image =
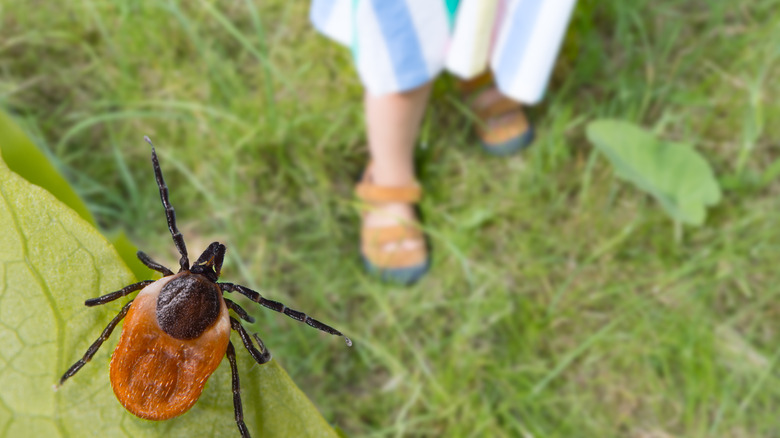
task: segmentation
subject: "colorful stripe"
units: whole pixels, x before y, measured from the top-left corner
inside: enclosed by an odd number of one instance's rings
[[[411,31],[416,33],[428,74],[426,82],[443,70],[443,54],[447,53],[451,32],[444,3],[440,1],[421,1],[409,0],[408,7],[413,25]]]
[[[376,95],[413,89],[432,80],[446,68],[465,79],[481,73],[490,64],[499,87],[504,94],[531,104],[540,98],[546,85],[573,7],[576,0],[313,0],[310,12],[311,21],[320,32],[352,48],[359,75],[369,92]]]
[[[386,43],[379,19],[376,15],[368,2],[364,1],[358,5],[358,14],[361,18],[356,27],[357,32],[356,43],[354,50],[358,53],[356,60],[357,69],[368,91],[373,94],[382,94],[405,89],[397,80],[393,66],[393,59]]]
[[[485,0],[476,2],[472,1],[464,1],[461,5],[445,63],[446,68],[453,73],[461,77],[468,78],[478,75],[485,70],[491,48],[496,20],[499,0]]]
[[[506,50],[497,52],[496,63],[491,64],[495,71],[499,89],[506,95],[527,104],[534,104],[540,101],[544,94],[568,25],[576,0],[525,0],[519,3],[514,16],[516,20],[525,15],[533,15],[535,19],[524,24],[528,27],[528,36],[524,34],[522,38],[510,35],[507,39]],[[513,58],[515,62],[508,62],[509,66],[502,69],[501,64]],[[513,21],[510,33],[516,32],[516,25]]]
[[[397,87],[404,90],[412,89],[430,80],[432,76],[427,68],[426,62],[421,50],[421,46],[408,6],[402,1],[380,0],[371,0],[371,6],[384,39],[383,43],[390,57]]]
[[[515,2],[511,5],[508,13],[509,21],[512,25],[503,28],[496,47],[492,65],[494,70],[494,75],[499,87],[507,88],[511,79],[519,67],[523,57],[522,49],[527,46],[534,27],[534,22],[538,15],[539,9],[543,0],[530,0],[532,1]]]
[[[446,8],[448,21],[451,29],[453,29],[455,25],[455,20],[456,12],[460,2],[460,0],[445,0],[445,4]]]
[[[353,29],[356,21],[353,5],[351,1],[337,0],[314,0],[310,9],[310,19],[315,28],[322,33],[342,44],[350,47],[355,41]]]
[[[318,30],[326,27],[326,24],[331,17],[331,14],[338,0],[318,0],[313,2],[310,11],[310,18]]]

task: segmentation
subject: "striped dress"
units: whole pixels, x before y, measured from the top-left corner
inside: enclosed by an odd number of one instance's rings
[[[502,93],[526,104],[534,104],[542,98],[576,0],[313,0],[310,13],[314,27],[327,36],[351,48],[358,73],[364,85],[371,94],[379,95],[410,90],[429,82],[446,69],[463,79],[469,79],[490,68]]]

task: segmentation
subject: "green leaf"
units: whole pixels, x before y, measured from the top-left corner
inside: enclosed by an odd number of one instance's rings
[[[18,174],[28,181],[45,189],[76,212],[94,226],[95,222],[87,207],[67,182],[44,155],[12,120],[8,115],[0,110],[0,149],[3,159],[10,170]]]
[[[659,140],[655,136],[633,124],[617,120],[597,120],[590,123],[587,128],[587,137],[610,161],[619,177],[633,183],[640,189],[648,193],[658,200],[664,209],[675,221],[695,225],[703,224],[706,217],[706,206],[716,205],[721,200],[721,191],[708,162],[689,144]]]
[[[48,191],[60,201],[78,213],[81,217],[94,226],[96,222],[85,204],[64,178],[45,156],[14,122],[8,115],[0,110],[0,151],[9,169],[28,181]],[[137,260],[135,248],[122,231],[110,238],[123,260],[133,272],[137,278],[147,278],[152,272]]]
[[[132,437],[182,437],[187,436],[238,437],[234,420],[229,363],[224,361],[209,380],[201,398],[187,414],[162,422],[153,422],[140,419],[127,412],[114,397],[108,378],[108,362],[119,335],[119,327],[90,363],[55,392],[53,386],[65,370],[82,355],[127,299],[94,308],[84,307],[84,300],[119,289],[135,279],[112,246],[91,224],[48,192],[13,173],[0,158],[0,314],[0,437],[79,437],[83,436]],[[336,433],[275,361],[261,366],[254,364],[237,340],[244,411],[248,428],[255,437],[280,437],[303,436],[338,437]]]

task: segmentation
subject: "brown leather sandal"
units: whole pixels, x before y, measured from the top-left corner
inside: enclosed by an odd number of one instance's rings
[[[488,72],[468,81],[462,81],[459,85],[462,94],[477,117],[479,123],[477,128],[483,149],[490,154],[502,156],[508,155],[528,147],[534,139],[534,130],[525,113],[521,104],[502,95],[484,102],[484,94],[490,92],[498,94],[492,75]]]
[[[430,258],[426,240],[418,222],[406,222],[395,225],[378,227],[367,227],[363,225],[361,231],[361,254],[366,270],[371,273],[378,276],[383,280],[407,285],[413,283],[423,276],[429,268]],[[385,187],[376,185],[371,181],[370,164],[356,188],[356,197],[365,203],[365,207],[369,209],[374,208],[384,203],[395,202],[415,204],[421,199],[422,189],[416,182],[412,185],[403,187]],[[401,242],[411,240],[421,242],[413,248],[405,248],[399,247],[393,250],[387,250],[385,245],[395,242]]]

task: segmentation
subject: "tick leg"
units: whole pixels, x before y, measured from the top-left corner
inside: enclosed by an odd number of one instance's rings
[[[165,183],[156,153],[153,145],[149,137],[145,136],[144,139],[149,143],[152,148],[152,162],[157,184],[159,189],[161,200],[164,207],[169,229],[176,247],[181,256],[179,261],[180,265],[180,272],[189,269],[189,261],[186,246],[182,235],[179,231],[176,225],[175,211],[170,203],[168,189]]]
[[[232,386],[235,420],[242,438],[251,438],[248,430],[243,420],[243,413],[242,404],[240,396],[240,384],[236,360],[234,345],[229,341],[227,349],[226,355],[230,364],[232,375]]]
[[[106,327],[99,337],[89,348],[83,357],[75,363],[64,373],[59,382],[59,387],[63,384],[65,380],[71,377],[79,371],[85,364],[91,360],[101,346],[109,337],[114,329],[118,324],[127,314],[132,302],[132,300],[121,309],[119,313]]]
[[[149,268],[163,274],[163,276],[167,276],[174,275],[174,273],[166,267],[156,262],[150,258],[147,254],[142,251],[138,251],[137,256],[141,262]]]
[[[231,327],[238,332],[245,347],[250,353],[257,363],[262,365],[266,363],[271,359],[271,355],[260,338],[255,334],[252,335],[260,348],[260,350],[255,348],[249,335],[240,323],[239,321],[232,317],[230,317],[231,323]]]
[[[228,299],[223,298],[225,302],[227,307],[235,312],[242,319],[250,323],[254,322],[256,320],[249,315],[244,309],[234,302]]]
[[[146,280],[127,286],[122,289],[99,297],[86,300],[85,305],[90,307],[104,304],[110,302],[134,292],[142,289],[148,285],[154,283],[154,280]]]
[[[217,283],[223,291],[232,292],[237,292],[243,295],[269,309],[279,312],[319,330],[330,334],[344,337],[345,341],[348,346],[352,346],[352,341],[337,330],[317,320],[310,317],[304,313],[293,309],[288,308],[282,303],[266,299],[257,292],[243,286],[230,283]]]

